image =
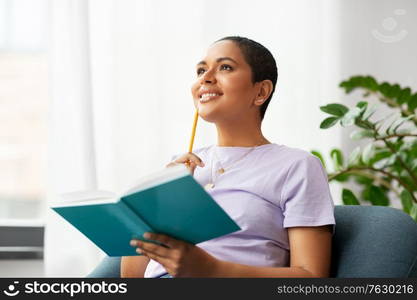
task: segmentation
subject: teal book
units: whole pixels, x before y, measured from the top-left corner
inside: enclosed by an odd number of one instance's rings
[[[176,239],[196,244],[234,232],[241,229],[194,178],[188,169],[183,164],[157,171],[141,179],[130,189],[121,195],[104,191],[81,191],[62,194],[60,200],[51,205],[52,209],[70,223],[109,256],[131,256],[138,255],[129,243],[132,238],[149,241],[142,237],[144,232],[153,232],[166,234]]]

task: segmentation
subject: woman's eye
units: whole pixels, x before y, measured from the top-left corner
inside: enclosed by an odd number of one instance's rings
[[[224,64],[223,65],[222,64],[220,68],[223,69],[232,70],[232,67],[230,65]]]
[[[233,69],[230,65],[224,64],[220,66],[220,70],[233,70]],[[199,77],[203,72],[204,74],[205,70],[204,68],[198,68],[196,72]]]
[[[197,75],[200,75],[203,71],[204,73],[204,69],[202,68],[198,68],[197,71]]]

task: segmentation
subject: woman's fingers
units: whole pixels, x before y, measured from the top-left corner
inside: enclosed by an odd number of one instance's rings
[[[171,167],[177,165],[178,165],[178,163],[172,162],[171,162],[165,166],[167,167]]]
[[[150,232],[146,232],[143,237],[149,240],[151,240],[156,241],[171,248],[174,248],[179,247],[182,241],[177,240],[165,234],[159,233]]]
[[[156,243],[146,242],[142,241],[133,239],[130,243],[130,245],[134,247],[139,247],[135,250],[139,253],[141,253],[141,251],[144,251],[148,253],[152,253],[161,257],[169,257],[171,252],[169,248],[165,246],[154,244]]]
[[[187,153],[185,154],[176,160],[174,161],[178,162],[183,163],[187,162],[191,164],[199,165],[200,167],[204,167],[204,164],[202,160],[196,155],[192,153]]]
[[[142,254],[155,261],[159,263],[171,274],[174,271],[170,271],[174,268],[170,267],[174,264],[170,258],[162,257],[158,255],[151,252],[143,251],[142,250]]]
[[[196,155],[192,153],[186,153],[167,165],[165,166],[167,167],[176,166],[174,165],[181,164],[186,164],[193,172],[197,165],[198,166],[203,167],[205,166],[203,161]]]

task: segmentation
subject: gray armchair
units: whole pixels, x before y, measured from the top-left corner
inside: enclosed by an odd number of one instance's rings
[[[417,277],[417,224],[411,217],[400,210],[391,207],[377,206],[335,205],[336,230],[333,239],[331,277],[344,278],[369,277],[384,278],[382,277],[402,278]],[[86,277],[95,278],[103,278],[120,277],[120,257],[107,257]]]

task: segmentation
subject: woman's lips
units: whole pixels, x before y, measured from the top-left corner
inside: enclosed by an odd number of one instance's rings
[[[223,95],[222,94],[216,93],[206,93],[202,94],[202,95],[199,100],[200,103],[206,103],[219,97]]]

